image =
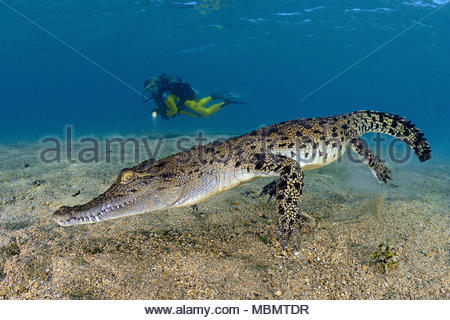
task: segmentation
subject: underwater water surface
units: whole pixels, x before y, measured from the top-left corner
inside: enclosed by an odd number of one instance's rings
[[[77,135],[132,134],[150,134],[154,131],[196,131],[242,133],[260,126],[296,118],[332,115],[362,109],[370,109],[395,113],[406,116],[420,127],[429,139],[435,154],[448,154],[448,131],[450,98],[450,7],[447,0],[376,1],[220,0],[182,1],[156,0],[128,1],[124,0],[68,1],[37,0],[30,2],[7,0],[0,2],[0,79],[2,115],[0,119],[0,142],[36,141],[46,136],[63,136],[65,125],[72,125]],[[237,91],[248,104],[228,106],[208,119],[181,117],[169,121],[151,119],[151,104],[143,104],[139,95],[145,80],[162,73],[176,74],[206,95],[212,92]]]

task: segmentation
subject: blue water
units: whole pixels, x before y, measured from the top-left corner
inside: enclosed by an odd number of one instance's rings
[[[66,125],[72,125],[77,135],[102,135],[110,132],[129,135],[176,130],[239,133],[268,124],[296,118],[332,115],[366,108],[405,115],[422,129],[431,142],[434,154],[448,154],[450,95],[450,0],[369,1],[267,0],[199,0],[195,3],[185,0],[148,0],[136,1],[120,0],[64,1],[36,0],[30,1],[0,0],[0,89],[1,95],[0,142],[35,141],[50,135],[61,136]],[[178,75],[203,93],[233,90],[241,93],[248,104],[228,106],[207,120],[182,117],[169,121],[153,121],[150,115],[151,105],[142,103],[139,94],[132,89],[142,90],[144,80],[164,72]],[[7,6],[5,2],[49,32],[53,37]],[[90,59],[95,65],[54,38],[58,38]],[[334,79],[313,94],[308,95],[330,79]],[[365,59],[360,60],[377,48],[380,49]],[[420,20],[437,9],[428,19]]]

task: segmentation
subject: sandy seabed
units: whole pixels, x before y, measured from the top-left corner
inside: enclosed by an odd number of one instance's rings
[[[66,160],[51,164],[42,163],[38,157],[44,145],[38,144],[0,145],[0,298],[7,299],[450,299],[450,234],[449,221],[450,169],[447,162],[434,159],[425,163],[414,160],[403,164],[389,164],[395,179],[386,185],[379,185],[365,165],[344,160],[316,170],[306,172],[304,194],[300,203],[301,209],[316,219],[316,227],[305,226],[298,235],[299,251],[294,253],[291,247],[284,254],[276,238],[278,223],[275,203],[257,195],[271,179],[256,179],[200,203],[198,212],[188,208],[169,210],[118,219],[96,224],[63,228],[52,221],[51,214],[61,206],[84,203],[108,188],[121,168],[135,165],[130,150],[125,163],[70,163]],[[395,247],[399,262],[398,267],[386,273],[371,259],[379,244],[388,241]],[[163,157],[176,151],[170,142],[160,153]]]

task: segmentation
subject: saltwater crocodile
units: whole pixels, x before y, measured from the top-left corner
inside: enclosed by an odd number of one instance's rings
[[[338,159],[348,147],[358,154],[371,170],[380,183],[386,183],[387,179],[391,179],[391,172],[379,158],[363,143],[360,136],[368,132],[378,132],[397,137],[413,149],[420,161],[425,161],[431,158],[431,151],[427,141],[415,126],[401,116],[372,111],[358,111],[351,113],[330,117],[293,120],[261,128],[244,135],[219,142],[196,146],[190,149],[156,161],[148,160],[132,168],[123,169],[116,180],[106,192],[85,204],[72,207],[63,206],[53,214],[54,220],[63,226],[98,222],[124,216],[192,205],[209,197],[257,177],[279,176],[278,180],[264,188],[264,192],[274,195],[276,199],[280,226],[278,238],[282,240],[283,249],[288,239],[296,233],[298,225],[309,217],[299,210],[298,201],[302,193],[303,183],[303,171],[324,166]]]

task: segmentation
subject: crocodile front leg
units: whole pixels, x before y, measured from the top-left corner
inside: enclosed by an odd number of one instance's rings
[[[297,162],[294,159],[294,163],[286,163],[280,172],[280,176],[276,186],[276,196],[280,227],[278,237],[282,242],[283,250],[285,249],[286,243],[290,239],[292,235],[296,235],[298,226],[302,220],[298,205],[298,201],[302,193],[303,183],[303,172]],[[294,236],[294,242],[295,250],[298,250],[296,238]]]
[[[277,190],[277,180],[275,180],[264,186],[259,196],[260,197],[267,194],[269,197],[267,201],[268,202],[272,201],[272,199],[276,196]],[[300,214],[311,228],[313,228],[316,224],[315,218],[304,212],[300,212]]]
[[[299,164],[293,159],[278,155],[268,154],[255,154],[246,162],[253,164],[247,169],[268,175],[275,174],[280,175],[276,183],[276,197],[280,228],[278,238],[282,243],[283,249],[285,249],[286,244],[297,231],[298,226],[303,220],[298,205],[298,201],[302,193],[303,183],[303,172]],[[294,237],[294,245],[297,250],[297,243]]]

